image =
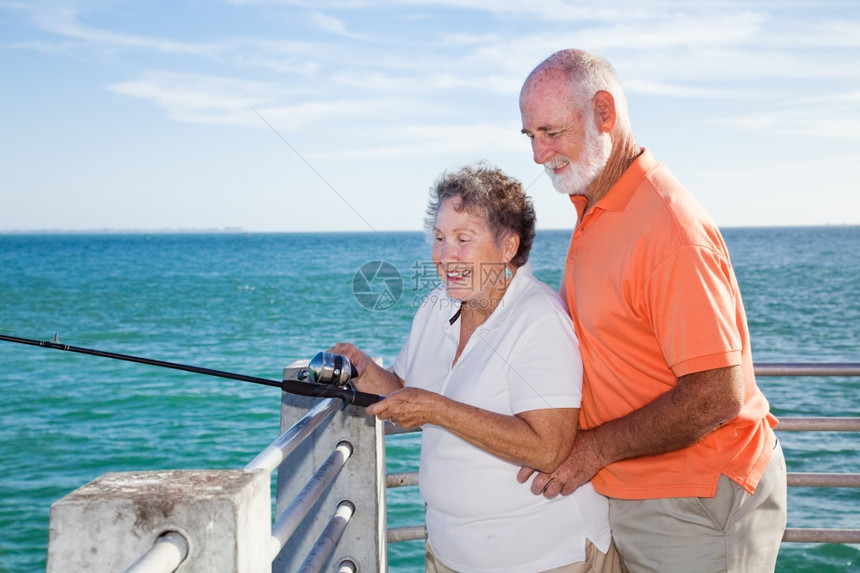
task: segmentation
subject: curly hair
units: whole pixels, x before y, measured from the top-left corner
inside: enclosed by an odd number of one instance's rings
[[[527,262],[535,234],[536,216],[531,198],[525,194],[522,185],[517,179],[507,176],[504,172],[485,163],[480,163],[475,166],[466,166],[455,172],[444,172],[430,190],[430,197],[425,219],[425,227],[428,232],[432,231],[440,208],[444,200],[458,197],[461,201],[458,211],[465,210],[472,215],[484,217],[493,236],[496,246],[500,246],[503,238],[509,231],[519,236],[519,247],[510,264],[518,268]]]

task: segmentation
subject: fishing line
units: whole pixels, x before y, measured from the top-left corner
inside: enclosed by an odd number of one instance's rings
[[[546,170],[545,169],[541,171],[541,172],[529,185],[524,188],[524,191],[528,191],[542,176],[546,174]]]
[[[298,151],[268,121],[255,109],[254,111],[258,116],[299,158],[360,218],[380,239],[388,245],[388,241],[343,197]],[[524,383],[532,389],[538,397],[546,401],[544,397],[540,395],[528,381],[508,363],[507,359],[499,354],[496,349],[487,343],[482,337],[482,341],[492,348],[490,349],[505,362],[513,373],[517,375]],[[539,174],[524,190],[527,191],[547,172],[543,169]],[[555,410],[555,409],[547,403],[548,408]]]
[[[309,168],[349,207],[367,226],[371,230],[389,247],[389,243],[385,239],[343,196],[314,168],[312,164],[305,159],[297,149],[293,146],[255,109],[254,111],[260,118]]]
[[[310,397],[334,397],[342,399],[344,403],[366,407],[381,400],[380,396],[358,391],[350,385],[346,385],[349,379],[356,375],[354,368],[345,357],[320,352],[314,357],[307,368],[286,369],[296,377],[278,381],[230,372],[124,354],[62,344],[56,334],[52,341],[43,341],[0,334],[0,341],[4,341],[83,354],[189,372],[276,387],[287,393]],[[312,382],[303,381],[308,379]]]

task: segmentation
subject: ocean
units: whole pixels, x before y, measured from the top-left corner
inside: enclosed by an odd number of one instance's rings
[[[391,364],[408,331],[415,306],[436,282],[429,264],[430,246],[421,232],[298,234],[0,234],[0,334],[68,344],[275,379],[289,362],[309,358],[339,341],[351,341]],[[0,573],[45,571],[50,504],[106,472],[167,469],[239,469],[278,436],[280,392],[276,388],[0,341]],[[860,227],[731,228],[723,229],[745,300],[756,362],[860,362]],[[759,378],[774,413],[778,416],[856,416],[860,411],[860,378]],[[780,433],[790,471],[859,473],[857,433]],[[789,495],[789,527],[860,528],[860,489],[791,488]],[[785,544],[781,548],[777,570],[796,572],[860,570],[860,545]],[[570,231],[539,231],[530,260],[536,276],[557,286]],[[389,491],[389,526],[413,525],[421,521],[423,505],[416,487]],[[420,435],[401,435],[387,440],[388,471],[416,470]],[[423,542],[390,544],[390,572],[423,571]],[[387,270],[383,280],[368,281],[375,269]]]

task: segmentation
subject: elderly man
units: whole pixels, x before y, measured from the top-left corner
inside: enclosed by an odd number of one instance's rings
[[[579,431],[569,458],[552,474],[537,473],[531,485],[532,492],[550,497],[569,494],[591,478],[596,490],[610,498],[610,519],[614,542],[629,571],[773,571],[786,520],[786,479],[784,458],[773,431],[776,422],[754,376],[746,315],[726,246],[715,224],[693,197],[649,151],[637,146],[630,126],[625,98],[613,68],[605,60],[581,50],[564,50],[549,57],[529,75],[519,96],[523,131],[531,140],[535,162],[544,165],[557,190],[568,195],[578,214],[561,287],[581,345],[585,376]],[[526,482],[534,470],[524,467],[517,478]]]

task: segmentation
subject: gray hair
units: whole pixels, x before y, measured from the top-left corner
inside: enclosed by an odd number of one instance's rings
[[[568,78],[572,90],[579,95],[580,111],[592,114],[590,103],[597,92],[603,90],[611,94],[615,102],[615,108],[617,120],[616,129],[624,134],[632,135],[632,131],[627,104],[626,97],[615,70],[609,62],[600,56],[582,50],[572,49],[565,49],[552,54],[531,73],[534,74],[540,70],[554,68],[563,70]]]

